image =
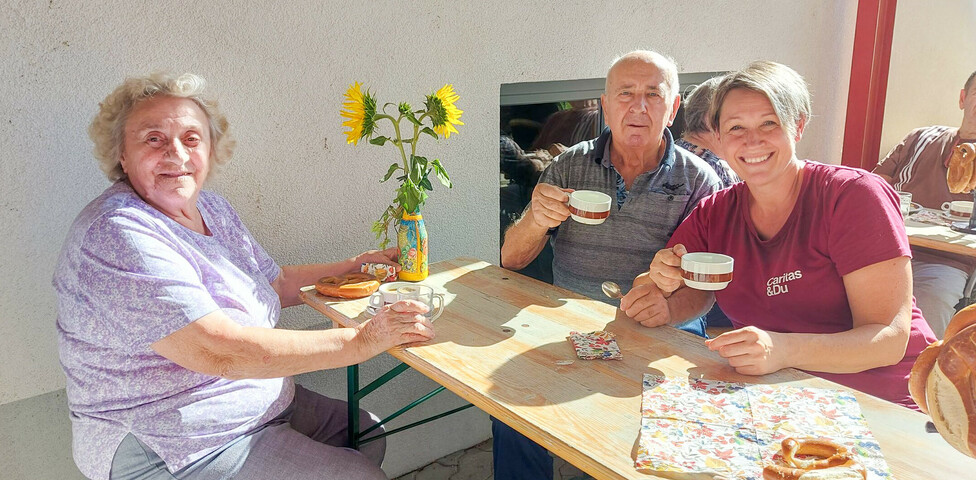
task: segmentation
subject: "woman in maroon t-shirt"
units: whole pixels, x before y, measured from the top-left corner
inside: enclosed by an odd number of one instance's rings
[[[676,231],[666,249],[657,252],[648,272],[635,280],[636,288],[621,301],[621,309],[647,326],[676,323],[703,314],[716,299],[736,329],[705,342],[741,374],[761,375],[789,367],[800,368],[845,385],[915,409],[907,389],[907,378],[916,355],[935,338],[914,303],[911,291],[910,249],[894,191],[878,176],[856,169],[798,160],[794,149],[810,116],[810,98],[804,79],[789,67],[771,62],[756,62],[724,79],[714,95],[711,115],[720,143],[721,154],[744,182],[704,199]],[[727,254],[735,258],[734,278],[727,288],[714,293],[685,287],[680,270],[680,258],[686,251],[704,251]],[[647,290],[660,290],[660,296],[646,296]]]

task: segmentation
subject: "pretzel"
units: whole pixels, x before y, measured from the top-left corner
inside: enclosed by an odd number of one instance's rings
[[[315,286],[316,290],[321,294],[332,297],[352,299],[365,297],[370,295],[376,291],[379,287],[380,283],[373,274],[361,273],[350,273],[339,276],[332,276],[320,278]]]
[[[976,145],[969,143],[963,143],[953,148],[953,152],[949,160],[947,174],[947,184],[951,193],[967,193],[976,188],[976,175],[974,175],[974,169],[976,169]]]
[[[764,469],[764,479],[769,480],[862,479],[866,479],[866,472],[862,466],[854,462],[852,456],[845,447],[829,440],[821,438],[796,439],[792,438],[785,438],[782,442],[782,456],[786,465],[767,465]],[[795,455],[806,455],[820,457],[817,459],[799,459]]]

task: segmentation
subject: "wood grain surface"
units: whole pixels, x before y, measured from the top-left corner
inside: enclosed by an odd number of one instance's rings
[[[847,388],[793,369],[759,377],[736,374],[718,355],[707,350],[701,338],[671,327],[643,328],[614,307],[475,259],[460,258],[431,265],[431,276],[423,282],[446,296],[446,310],[434,324],[437,337],[431,341],[392,349],[389,353],[598,479],[665,478],[634,470],[640,425],[641,381],[644,373],[746,382],[842,389]],[[925,432],[927,416],[865,394],[854,393],[896,479],[959,479],[976,477],[976,461],[954,450],[937,434]],[[613,332],[625,358],[621,361],[578,360],[566,337],[570,331],[604,330]],[[302,295],[305,302],[342,326],[352,326],[367,319],[367,299],[347,301],[325,297],[306,287]]]

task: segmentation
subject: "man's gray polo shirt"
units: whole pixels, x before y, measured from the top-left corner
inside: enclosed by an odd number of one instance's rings
[[[646,272],[655,253],[664,247],[675,229],[701,200],[722,188],[721,180],[709,165],[686,150],[675,146],[670,131],[664,130],[666,145],[664,157],[656,169],[639,175],[633,182],[629,191],[618,191],[619,175],[610,160],[611,132],[606,128],[598,138],[577,144],[557,157],[538,180],[564,188],[601,191],[612,198],[610,216],[601,225],[585,225],[568,219],[555,230],[550,239],[554,254],[553,265],[554,284],[599,300],[608,301],[600,287],[602,281],[613,280],[628,292],[636,275]]]

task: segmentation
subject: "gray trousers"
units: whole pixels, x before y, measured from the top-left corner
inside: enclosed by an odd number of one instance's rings
[[[955,307],[964,295],[968,274],[956,268],[936,263],[929,263],[912,260],[913,276],[913,291],[917,305],[938,339],[942,339],[948,324],[955,313]]]
[[[300,480],[386,480],[386,475],[379,467],[385,454],[385,440],[381,439],[362,445],[360,451],[347,448],[347,402],[325,397],[296,385],[295,400],[283,413],[266,424],[238,438],[203,458],[173,473],[168,471],[164,462],[146,445],[130,433],[121,442],[113,460],[110,476],[112,480],[214,480],[220,479],[263,480],[273,478]],[[362,429],[379,422],[378,417],[360,409]]]

